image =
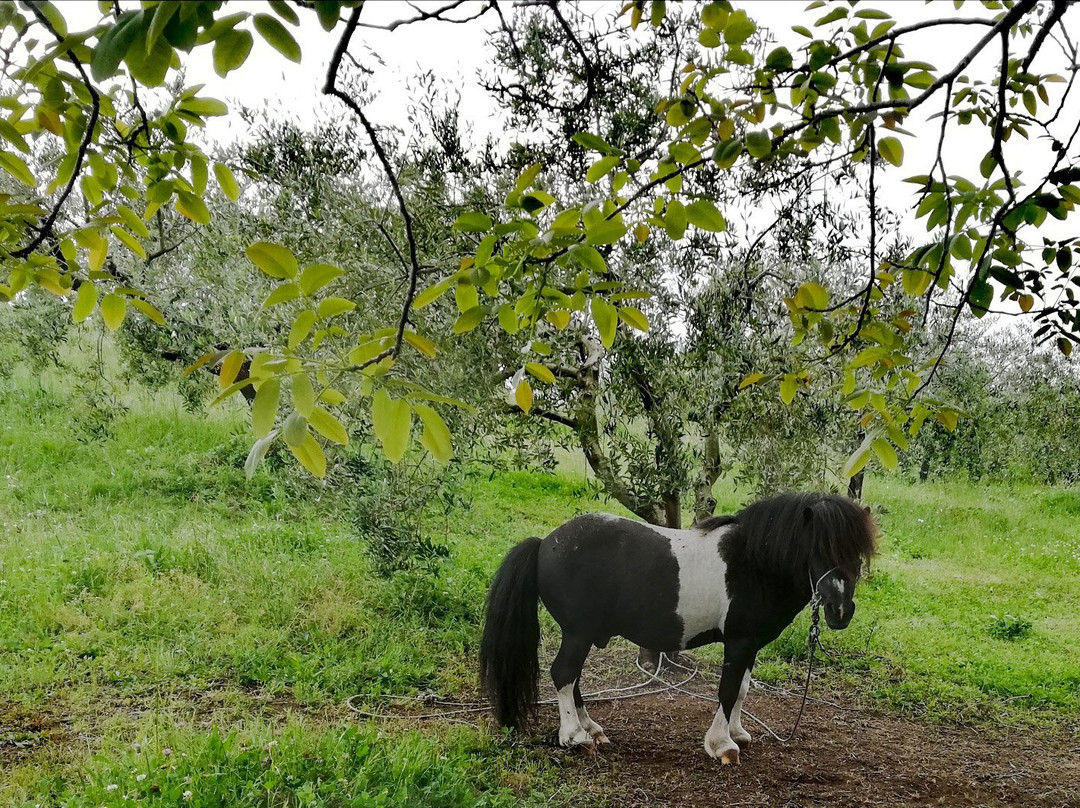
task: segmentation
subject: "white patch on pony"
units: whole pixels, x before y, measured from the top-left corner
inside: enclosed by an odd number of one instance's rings
[[[651,528],[668,540],[679,567],[679,593],[677,612],[683,623],[683,632],[681,648],[685,648],[690,639],[704,632],[718,629],[723,631],[731,599],[726,586],[727,566],[719,553],[719,542],[729,527],[724,526],[707,533],[697,530],[684,530],[656,527]]]
[[[578,745],[592,745],[593,737],[582,725],[578,709],[574,701],[574,683],[572,682],[557,691],[560,725],[559,737],[560,745],[564,747],[570,747]]]
[[[581,725],[591,737],[595,743],[604,744],[610,743],[602,727],[590,718],[584,704],[577,708],[578,717]]]
[[[846,594],[846,585],[844,580],[838,576],[833,576],[830,581],[840,598],[844,598]]]
[[[743,728],[741,720],[742,707],[749,688],[751,672],[748,668],[743,677],[739,694],[733,708],[732,715],[729,723],[731,739],[741,746],[749,744],[752,739],[750,733]]]
[[[715,759],[720,759],[724,764],[733,763],[738,763],[739,757],[739,747],[730,735],[729,724],[724,715],[723,709],[721,706],[717,711],[713,721],[704,739],[704,747],[709,756]]]

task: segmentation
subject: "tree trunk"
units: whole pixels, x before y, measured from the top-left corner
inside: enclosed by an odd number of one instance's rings
[[[703,463],[698,475],[695,485],[695,509],[694,522],[697,523],[715,515],[716,501],[713,495],[712,490],[721,472],[719,441],[715,426],[710,424],[705,430],[704,439],[704,452]]]

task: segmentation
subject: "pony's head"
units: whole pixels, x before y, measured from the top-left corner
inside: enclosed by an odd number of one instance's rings
[[[812,538],[808,567],[809,577],[807,584],[820,599],[829,629],[842,630],[848,626],[855,612],[854,590],[863,570],[876,551],[877,526],[868,509],[845,497],[822,495],[818,500],[805,506],[804,517]]]

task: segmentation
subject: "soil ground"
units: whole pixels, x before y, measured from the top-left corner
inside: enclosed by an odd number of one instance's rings
[[[715,712],[714,703],[675,690],[589,705],[590,716],[603,726],[612,744],[600,746],[592,755],[583,750],[567,754],[564,764],[586,788],[613,805],[681,808],[755,806],[773,808],[893,806],[1080,808],[1080,725],[1048,730],[945,726],[854,705],[858,694],[824,691],[816,681],[795,740],[781,743],[750,719],[743,723],[755,738],[736,766],[724,766],[706,755],[701,742]],[[797,693],[758,686],[749,692],[745,708],[785,738],[799,709],[801,690]],[[641,680],[641,674],[610,658],[601,661],[600,679],[605,683]],[[541,708],[539,724],[550,732],[544,739],[554,745],[557,718],[552,707]],[[683,688],[705,698],[715,678],[702,672]],[[677,682],[683,676],[677,671],[665,671],[664,680]],[[591,658],[585,669],[591,683],[593,662]]]

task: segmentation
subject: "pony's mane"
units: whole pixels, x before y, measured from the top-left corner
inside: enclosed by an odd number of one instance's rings
[[[876,552],[878,528],[867,508],[844,496],[820,493],[786,493],[758,501],[744,508],[732,517],[745,537],[746,559],[760,569],[799,572],[806,569],[812,556],[818,554],[852,577],[858,576],[864,561],[868,563]]]

